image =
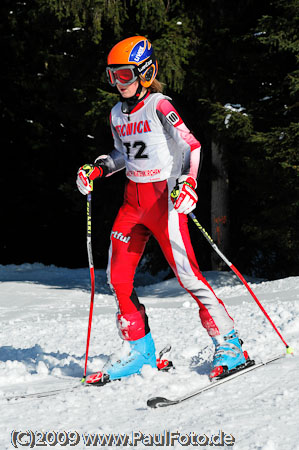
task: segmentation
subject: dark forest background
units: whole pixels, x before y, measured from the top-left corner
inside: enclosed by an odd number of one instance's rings
[[[297,0],[197,0],[193,1],[159,0],[43,0],[21,1],[2,0],[0,5],[1,27],[1,80],[0,87],[1,117],[1,264],[41,263],[67,267],[87,267],[86,236],[86,198],[77,191],[75,181],[78,168],[112,149],[113,145],[109,124],[109,111],[118,98],[105,79],[106,56],[115,43],[131,35],[139,34],[147,36],[153,44],[159,64],[158,79],[165,84],[165,93],[171,97],[186,123],[202,144],[204,158],[198,185],[199,202],[196,211],[199,221],[208,230],[229,259],[244,273],[271,279],[299,274],[298,200],[298,105],[299,76],[298,61],[298,19],[299,5]],[[92,226],[94,260],[97,269],[106,268],[110,231],[122,199],[125,175],[120,173],[95,184]],[[211,249],[195,227],[190,223],[191,236],[201,270],[209,270],[215,267],[211,261]],[[153,238],[147,248],[143,266],[154,273],[166,267],[165,260]],[[212,184],[224,178],[222,186],[227,193],[223,202],[213,196]],[[219,220],[215,229],[215,210],[220,218],[224,208],[226,221]],[[215,150],[221,165],[216,167],[212,161]]]

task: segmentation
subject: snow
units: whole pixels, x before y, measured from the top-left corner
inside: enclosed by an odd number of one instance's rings
[[[299,415],[298,361],[297,350],[299,343],[299,276],[272,281],[246,278],[251,287],[287,342],[294,348],[294,354],[238,378],[179,405],[151,410],[146,405],[147,398],[157,395],[174,398],[207,384],[213,350],[210,339],[200,324],[196,304],[189,295],[182,290],[175,279],[161,281],[158,276],[156,284],[141,285],[152,281],[152,277],[139,274],[137,291],[148,312],[152,332],[158,351],[168,343],[172,345],[171,358],[177,368],[171,373],[158,373],[150,367],[145,367],[142,374],[98,388],[80,387],[72,392],[64,392],[54,397],[6,401],[4,397],[79,384],[83,374],[90,298],[89,269],[74,270],[38,264],[0,266],[0,305],[1,329],[0,354],[0,402],[1,408],[0,449],[12,449],[11,436],[15,438],[18,431],[46,433],[46,446],[50,446],[51,436],[60,436],[55,448],[78,449],[101,446],[99,441],[88,445],[88,434],[115,434],[121,433],[135,439],[133,448],[155,447],[159,441],[171,448],[195,447],[197,435],[202,437],[200,443],[214,435],[214,446],[221,437],[224,447],[246,450],[294,450],[299,449],[298,419]],[[231,272],[206,272],[205,275],[234,318],[241,337],[250,356],[258,361],[286,352],[283,344],[248,292]],[[96,291],[88,365],[88,372],[100,370],[111,354],[118,351],[121,345],[115,323],[116,303],[106,284],[104,271],[96,271]],[[27,446],[26,436],[15,442],[16,447]],[[126,448],[113,442],[107,443],[105,448]],[[70,443],[65,446],[59,444],[66,435]],[[211,441],[209,446],[201,444],[199,448],[211,448]]]
[[[224,105],[224,109],[231,111],[225,117],[224,123],[226,127],[227,128],[228,128],[230,124],[230,120],[232,115],[231,112],[238,113],[242,113],[243,115],[247,115],[248,114],[242,112],[246,109],[239,104],[235,104],[227,103]]]

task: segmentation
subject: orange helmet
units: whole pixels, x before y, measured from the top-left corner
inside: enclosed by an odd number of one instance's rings
[[[109,83],[114,86],[118,83],[125,85],[128,85],[137,79],[142,74],[141,85],[147,88],[151,85],[157,74],[158,70],[158,64],[155,58],[153,48],[148,39],[142,36],[134,36],[123,40],[114,46],[110,52],[107,59],[108,66],[106,70]]]

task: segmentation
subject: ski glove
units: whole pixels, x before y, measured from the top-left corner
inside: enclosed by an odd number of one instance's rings
[[[195,209],[197,201],[198,201],[198,197],[195,191],[197,184],[194,178],[186,175],[182,175],[178,180],[177,184],[171,193],[171,197],[174,204],[174,208],[178,211],[176,212],[180,213],[188,214]]]
[[[102,167],[98,167],[91,164],[86,164],[80,168],[77,174],[77,181],[76,179],[77,186],[80,192],[84,195],[86,195],[90,193],[93,189],[93,180],[99,177],[103,177],[103,171]]]

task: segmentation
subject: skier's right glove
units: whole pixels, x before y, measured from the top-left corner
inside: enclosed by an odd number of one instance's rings
[[[93,189],[93,180],[97,178],[102,177],[104,172],[102,167],[98,167],[92,164],[86,164],[80,168],[77,174],[77,178],[76,183],[79,190],[83,195],[86,195],[90,193]]]

